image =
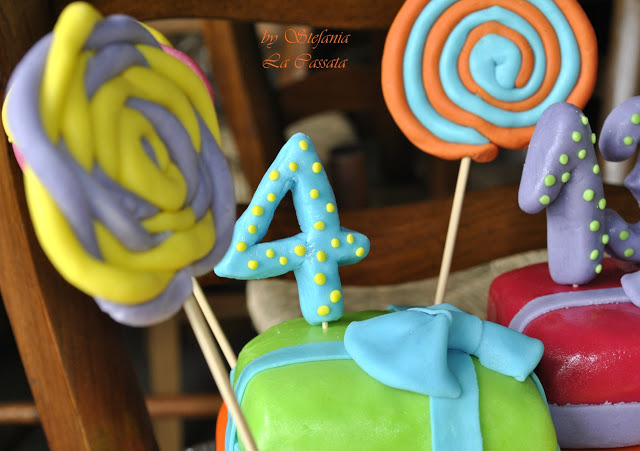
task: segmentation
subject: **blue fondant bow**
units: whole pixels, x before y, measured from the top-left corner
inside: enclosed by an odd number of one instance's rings
[[[369,320],[351,323],[346,330],[344,341],[346,349],[356,363],[371,376],[389,386],[435,397],[458,398],[461,392],[460,383],[448,366],[448,353],[457,351],[477,356],[483,366],[522,381],[533,371],[542,356],[543,344],[539,341],[497,324],[482,320],[475,316],[467,314],[451,305],[444,304],[425,308],[412,308],[376,317]]]

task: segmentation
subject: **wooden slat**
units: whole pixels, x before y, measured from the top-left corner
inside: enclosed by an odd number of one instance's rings
[[[223,401],[219,394],[181,394],[179,395],[155,395],[146,397],[146,403],[150,416],[155,419],[178,418],[187,418],[191,419],[200,418],[215,418]],[[0,402],[0,424],[36,424],[40,422],[40,417],[35,404],[27,401],[19,402]]]
[[[374,281],[378,284],[391,284],[417,280],[438,275],[451,205],[451,197],[385,208],[344,211],[340,213],[341,225],[365,234],[369,237],[371,244],[370,254],[358,264],[340,268],[342,284],[369,285]],[[468,192],[464,201],[458,238],[454,253],[452,271],[463,269],[515,253],[546,247],[546,214],[528,215],[520,210],[517,203],[517,186],[511,185]],[[638,207],[634,199],[623,187],[606,186],[607,205],[616,209],[624,216],[631,219],[638,218]],[[300,233],[294,212],[278,209],[265,241],[281,238]]]
[[[224,18],[242,21],[259,21],[310,25],[320,27],[330,26],[354,29],[381,28],[388,28],[404,0],[379,0],[359,1],[327,0],[320,2],[316,0],[300,0],[287,3],[285,8],[281,2],[272,2],[261,0],[211,0],[207,1],[197,0],[184,0],[169,2],[158,0],[139,2],[128,0],[90,0],[103,14],[127,13],[141,20],[165,18],[190,18],[197,17]],[[69,0],[57,0],[52,2],[57,12],[61,11]]]
[[[284,115],[283,119],[287,124],[320,111],[329,111],[333,110],[351,112],[367,109],[373,110],[377,104],[377,100],[382,98],[380,86],[380,72],[369,66],[346,67],[348,68],[332,71],[324,71],[310,72],[306,78],[282,88],[280,95],[280,105]],[[304,98],[304,102],[299,101]]]
[[[241,166],[251,189],[256,189],[266,170],[284,143],[282,132],[282,123],[278,115],[278,110],[272,107],[275,103],[265,77],[261,73],[262,69],[257,49],[252,26],[248,24],[233,23],[225,20],[213,20],[203,22],[203,35],[208,48],[218,91],[216,95],[221,99],[224,118],[233,131],[240,157]]]

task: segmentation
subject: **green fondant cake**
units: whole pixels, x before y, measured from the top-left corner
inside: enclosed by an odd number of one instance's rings
[[[367,320],[387,313],[370,311],[348,314],[325,330],[317,326],[311,326],[302,318],[288,321],[273,327],[251,341],[243,350],[233,374],[234,387],[259,450],[351,450],[356,449],[379,450],[432,450],[432,442],[430,396],[391,387],[371,377],[353,360],[334,349],[343,349],[345,330],[352,321]],[[472,357],[477,379],[479,401],[478,408],[483,450],[557,450],[556,437],[546,403],[535,382],[529,377],[522,382],[484,367],[476,357]],[[457,434],[467,434],[465,419],[453,416],[446,419],[448,426]],[[233,427],[227,427],[226,448],[219,442],[220,449],[234,449]],[[424,342],[425,349],[431,343]]]

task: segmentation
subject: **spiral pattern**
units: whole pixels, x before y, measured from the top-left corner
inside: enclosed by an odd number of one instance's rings
[[[397,124],[414,144],[424,151],[445,159],[456,159],[468,156],[479,162],[494,159],[499,148],[520,149],[526,147],[538,119],[544,110],[553,103],[566,101],[583,108],[594,87],[597,61],[595,34],[584,12],[576,1],[529,0],[516,2],[511,0],[408,0],[401,8],[391,27],[386,41],[382,65],[382,87],[386,102]]]
[[[235,204],[231,176],[219,147],[219,132],[215,110],[203,79],[186,64],[163,50],[164,37],[128,16],[116,15],[104,18],[88,4],[73,3],[63,11],[52,33],[40,40],[21,61],[12,75],[3,111],[4,126],[23,162],[25,188],[35,231],[47,256],[67,281],[95,298],[101,308],[123,324],[146,325],[165,319],[179,309],[192,291],[192,276],[207,273],[222,256],[230,242],[235,215]]]

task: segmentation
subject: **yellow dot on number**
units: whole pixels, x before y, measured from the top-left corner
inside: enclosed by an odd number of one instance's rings
[[[602,266],[601,264],[597,264],[595,268],[595,272],[598,274],[600,274],[602,270]]]
[[[356,256],[360,257],[364,256],[365,252],[365,249],[363,247],[359,247],[356,251]]]
[[[628,258],[632,257],[635,253],[635,251],[631,248],[626,248],[624,252],[624,256]]]
[[[312,199],[317,199],[319,196],[319,191],[316,189],[312,189],[309,194]]]
[[[592,144],[595,144],[597,139],[595,133],[591,133],[590,138]]]
[[[567,164],[569,159],[567,154],[561,154],[559,158],[559,162],[564,165],[566,165]]]
[[[298,245],[294,247],[294,253],[299,256],[303,256],[306,252],[306,248],[302,245]]]
[[[327,257],[327,256],[326,252],[322,251],[318,251],[317,256],[316,254],[317,259],[319,262],[323,262],[326,261]]]
[[[298,164],[295,162],[290,162],[288,166],[290,170],[294,172],[297,171],[298,167]]]
[[[579,142],[580,141],[582,137],[580,132],[576,131],[573,131],[571,136],[573,141],[575,142]]]
[[[353,235],[352,234],[348,234],[347,237],[347,241],[349,244],[353,244],[355,240]]]
[[[324,230],[325,226],[325,223],[321,221],[319,221],[315,223],[313,227],[317,230],[322,231],[320,230]]]
[[[595,194],[593,190],[589,189],[586,189],[583,194],[583,199],[588,202],[593,200]]]
[[[236,246],[236,250],[240,252],[244,252],[247,248],[247,244],[244,242],[238,242]]]
[[[329,315],[330,309],[328,306],[324,305],[322,306],[320,306],[317,310],[318,315],[323,316]]]
[[[596,249],[595,249],[591,251],[590,256],[589,255],[590,260],[595,260],[597,259],[599,255],[599,251]]]
[[[255,260],[250,260],[248,263],[248,267],[253,270],[257,269],[258,267],[258,262]]]
[[[627,230],[623,230],[619,232],[619,239],[623,241],[626,241],[629,237],[629,233]]]
[[[282,265],[286,265],[288,261],[287,257],[282,256],[282,257],[279,258],[279,263]]]
[[[340,245],[339,239],[335,238],[331,240],[331,246],[335,248],[339,247]]]
[[[316,162],[312,165],[312,169],[314,173],[319,173],[322,169],[322,165],[320,164],[322,163]]]
[[[548,205],[550,202],[550,198],[548,195],[544,195],[539,198],[539,202],[544,205]]]
[[[252,214],[256,216],[261,216],[264,212],[264,211],[263,207],[256,205],[252,207]]]
[[[273,193],[269,193],[267,196],[267,200],[270,202],[274,202],[277,198],[275,194]]]
[[[634,141],[632,137],[631,136],[627,136],[623,138],[623,140],[624,144],[629,146],[629,145],[633,144]]]
[[[330,213],[333,213],[335,210],[335,205],[332,203],[327,203],[326,207],[326,211]]]
[[[275,253],[273,249],[268,249],[266,252],[266,256],[269,258],[273,258],[275,255]]]
[[[338,302],[341,300],[342,296],[341,292],[339,290],[335,290],[331,292],[330,297],[331,302],[334,303]]]
[[[278,170],[274,170],[270,172],[269,176],[270,180],[274,181],[278,179],[280,175]]]
[[[299,147],[303,150],[307,150],[309,146],[308,142],[304,140],[301,140],[299,143]]]
[[[321,273],[317,273],[316,275],[315,273],[314,279],[315,283],[319,285],[323,285],[325,284],[327,279],[325,274]]]
[[[600,168],[598,164],[595,164],[592,169],[594,174],[599,174],[600,172]]]
[[[249,233],[254,234],[257,232],[257,227],[255,225],[251,224],[252,225],[249,225],[247,230],[248,230]]]

